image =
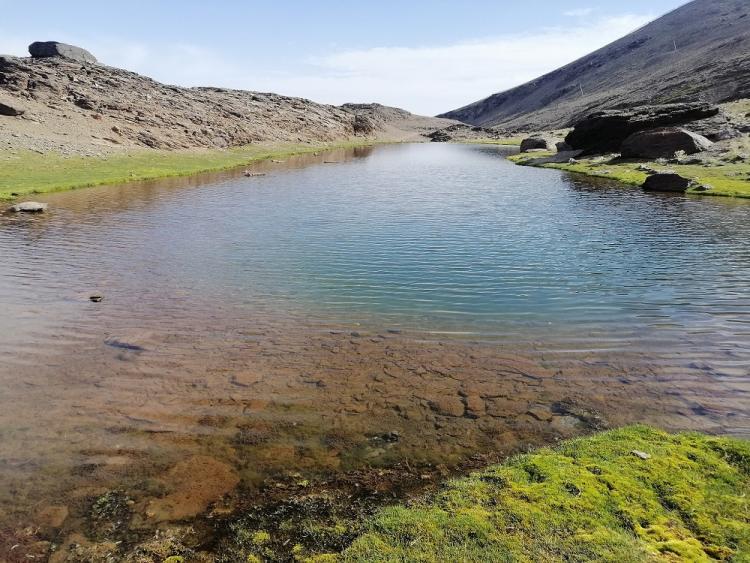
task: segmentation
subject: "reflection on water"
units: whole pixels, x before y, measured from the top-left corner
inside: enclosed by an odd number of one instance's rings
[[[313,477],[409,461],[421,471],[460,464],[480,452],[491,459],[523,447],[609,425],[643,421],[670,427],[749,435],[750,295],[750,205],[745,201],[649,194],[561,173],[513,166],[504,159],[505,148],[430,144],[343,151],[254,166],[267,176],[247,178],[239,172],[50,195],[51,213],[40,217],[0,217],[0,385],[0,504],[4,526],[19,530],[65,508],[67,516],[32,537],[62,541],[85,529],[92,500],[112,489],[125,490],[132,501],[128,527],[143,531],[166,522],[193,519],[218,501],[231,503],[268,480],[291,472]],[[0,551],[22,541],[13,533],[0,537]],[[104,295],[102,304],[88,301],[94,293]],[[203,483],[197,490],[185,474]]]

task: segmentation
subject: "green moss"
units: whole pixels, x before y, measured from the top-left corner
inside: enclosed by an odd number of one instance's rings
[[[262,160],[281,158],[318,151],[361,146],[362,142],[354,143],[347,142],[334,144],[263,146],[252,145],[224,150],[166,151],[145,150],[101,157],[69,157],[54,153],[40,154],[29,151],[21,151],[15,154],[0,152],[0,200],[9,200],[23,195],[38,194],[99,185],[120,184],[134,181],[191,175],[246,165]]]
[[[184,563],[186,559],[182,556],[171,556],[164,559],[163,563]]]
[[[637,169],[644,164],[656,170],[671,170],[687,178],[695,180],[697,184],[712,187],[707,191],[700,191],[690,187],[688,193],[698,195],[721,196],[750,198],[750,163],[731,163],[717,162],[710,166],[673,164],[659,165],[653,162],[643,163],[639,162],[617,161],[606,162],[595,158],[578,159],[573,163],[551,163],[535,165],[533,160],[554,154],[552,153],[525,153],[508,157],[517,164],[552,168],[595,177],[607,178],[634,186],[641,186],[647,177],[646,173]]]
[[[671,435],[645,426],[634,426],[564,443],[555,449],[543,449],[449,483],[444,490],[409,507],[399,506],[383,509],[369,523],[365,532],[340,556],[343,561],[669,561],[750,560],[750,510],[747,495],[750,490],[750,442],[692,434]],[[652,456],[645,460],[631,453],[636,449]]]
[[[256,546],[261,546],[265,545],[271,541],[271,537],[269,533],[263,530],[261,530],[253,533],[251,540],[252,544]]]

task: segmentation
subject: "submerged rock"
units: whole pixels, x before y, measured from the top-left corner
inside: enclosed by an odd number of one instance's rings
[[[649,191],[678,192],[685,192],[690,185],[691,181],[690,180],[679,175],[679,174],[667,172],[668,173],[659,173],[651,175],[647,178],[643,185],[643,189]]]
[[[206,456],[194,456],[176,464],[163,478],[164,484],[169,492],[166,496],[151,500],[147,508],[147,516],[157,522],[168,521],[176,521],[191,518],[205,511],[211,503],[218,500],[236,487],[240,478],[231,466],[214,458]]]
[[[8,209],[9,212],[16,213],[41,213],[45,212],[48,208],[48,204],[44,203],[34,202],[23,202],[13,206]]]
[[[694,154],[709,149],[713,144],[709,139],[683,128],[675,127],[665,127],[636,132],[627,137],[623,143],[621,149],[622,156],[626,158],[670,158],[680,151],[686,154]]]
[[[54,41],[47,41],[45,42],[35,42],[30,45],[28,49],[32,57],[37,58],[59,57],[73,60],[84,63],[98,63],[97,59],[89,52],[82,48],[67,44]]]

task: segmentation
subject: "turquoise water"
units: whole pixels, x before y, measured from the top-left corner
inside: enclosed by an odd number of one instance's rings
[[[369,325],[427,332],[586,342],[615,347],[708,341],[746,356],[750,341],[750,202],[654,194],[553,171],[518,167],[503,158],[512,148],[426,144],[381,147],[330,156],[334,163],[288,167],[268,165],[266,177],[222,177],[205,185],[175,189],[162,182],[131,191],[91,190],[48,197],[54,210],[46,219],[5,220],[0,226],[2,269],[0,297],[11,312],[3,324],[29,328],[37,337],[81,332],[78,297],[99,288],[107,292],[108,314],[136,320],[166,314],[174,324],[186,323],[206,312],[226,318],[290,314],[321,325]],[[43,309],[30,316],[24,308],[32,299]]]

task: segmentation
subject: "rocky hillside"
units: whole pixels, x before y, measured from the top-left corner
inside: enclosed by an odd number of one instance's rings
[[[567,127],[594,111],[640,105],[687,101],[723,102],[750,97],[750,2],[746,0],[694,0],[623,38],[587,56],[528,83],[442,115],[474,125],[495,126],[508,131],[531,131]]]
[[[224,148],[255,143],[294,143],[339,141],[358,138],[392,140],[419,138],[421,134],[453,123],[447,120],[415,116],[407,112],[374,104],[336,107],[276,94],[216,88],[187,88],[165,85],[135,73],[99,64],[91,54],[75,47],[49,43],[35,43],[30,47],[35,56],[27,58],[0,56],[0,150],[29,149],[41,152],[55,151],[65,154],[100,154],[140,148],[167,149]]]

